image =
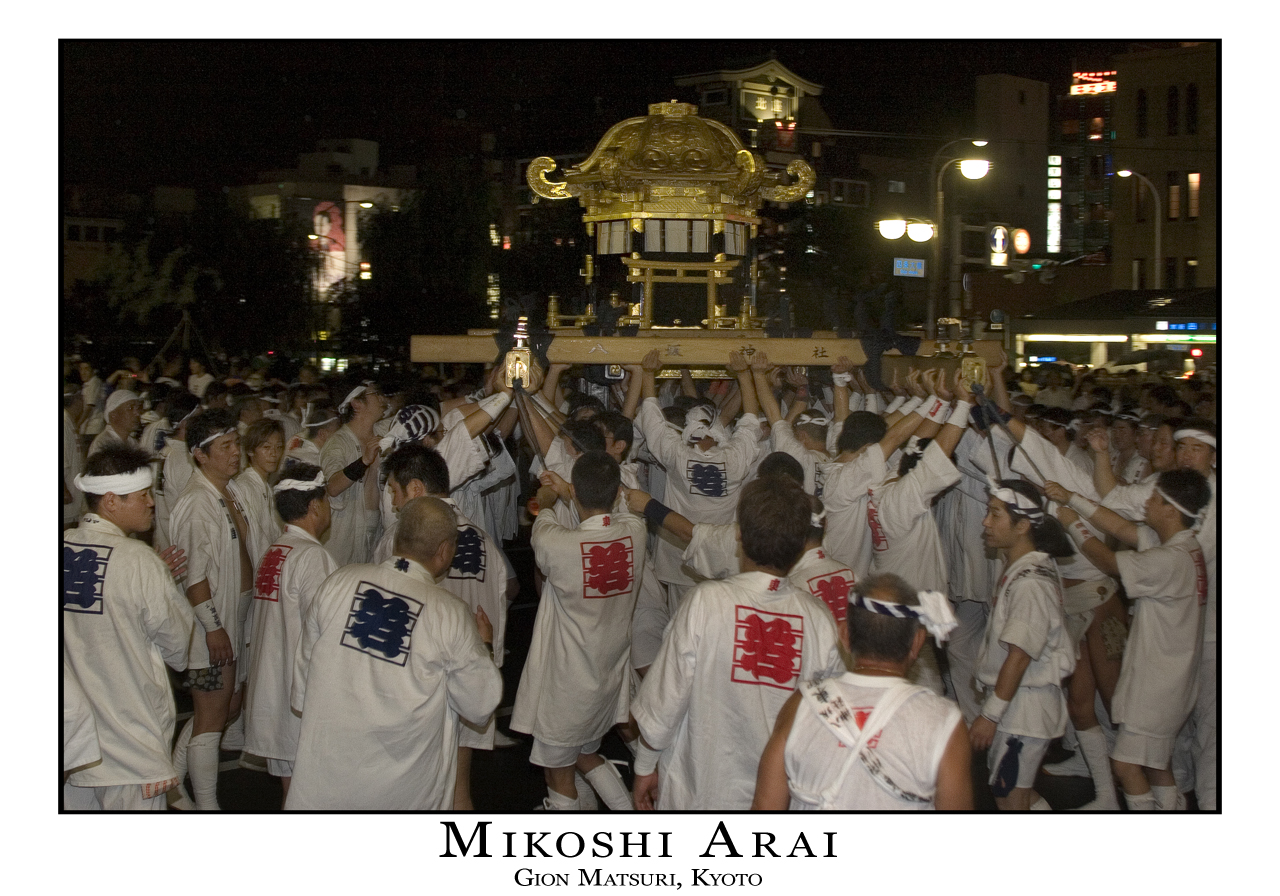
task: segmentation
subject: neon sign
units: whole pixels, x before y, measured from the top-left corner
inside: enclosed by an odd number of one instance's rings
[[[1073,72],[1073,79],[1074,83],[1070,88],[1070,95],[1090,95],[1113,92],[1117,91],[1117,82],[1109,79],[1116,75],[1117,71],[1105,71],[1103,72]]]

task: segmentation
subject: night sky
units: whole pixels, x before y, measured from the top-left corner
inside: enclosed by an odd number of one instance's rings
[[[417,164],[435,141],[441,119],[462,117],[496,131],[501,156],[548,154],[590,147],[615,122],[645,113],[648,102],[694,98],[672,83],[676,75],[753,65],[772,54],[800,76],[825,87],[820,100],[836,128],[953,137],[970,130],[976,75],[1004,73],[1048,81],[1053,95],[1066,92],[1073,64],[1090,70],[1131,45],[1127,41],[967,40],[961,41],[755,40],[663,41],[534,40],[346,41],[63,41],[59,44],[60,172],[63,183],[98,183],[134,188],[165,184],[205,187],[251,182],[260,170],[294,166],[298,152],[314,151],[316,139],[358,137],[381,142],[380,165]]]

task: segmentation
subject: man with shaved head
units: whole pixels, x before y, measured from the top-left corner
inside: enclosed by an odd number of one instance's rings
[[[303,718],[286,809],[444,810],[453,809],[459,717],[482,724],[499,703],[503,682],[491,654],[492,627],[479,611],[473,618],[466,605],[435,583],[450,570],[458,540],[456,514],[437,498],[423,497],[408,501],[401,509],[393,556],[384,563],[348,565],[329,577],[306,612],[295,664],[291,704]]]

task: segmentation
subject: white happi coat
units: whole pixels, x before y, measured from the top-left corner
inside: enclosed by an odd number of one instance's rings
[[[949,597],[954,601],[973,601],[988,604],[993,594],[1000,572],[1000,559],[988,556],[983,537],[982,522],[987,512],[989,498],[987,476],[993,475],[991,453],[985,437],[972,428],[967,428],[953,454],[953,462],[961,477],[953,487],[945,491],[935,504],[934,514],[946,562],[946,577]],[[997,451],[1006,450],[1010,443],[1003,433],[993,433]]]
[[[827,515],[825,544],[831,556],[847,564],[861,580],[870,572],[873,552],[870,531],[867,521],[867,502],[870,489],[883,483],[887,476],[886,461],[883,450],[878,443],[872,443],[852,460],[846,463],[832,462],[824,466],[824,492],[822,498]]]
[[[396,557],[381,565],[358,564],[344,567],[327,579],[305,617],[295,663],[291,704],[303,717],[286,809],[451,810],[455,784],[459,717],[482,722],[497,706],[502,690],[501,674],[492,662],[465,604],[437,585],[424,567],[408,558]]]
[[[169,755],[175,722],[175,702],[166,664],[178,670],[186,665],[195,622],[191,608],[161,558],[143,542],[127,537],[118,527],[95,514],[86,513],[77,527],[64,533],[62,618],[64,655],[90,702],[103,762],[72,774],[70,784],[85,787],[162,784],[177,778]]]
[[[68,412],[64,409],[62,431],[62,473],[64,485],[72,496],[72,502],[62,505],[63,521],[64,526],[74,523],[87,508],[82,492],[75,486],[74,479],[82,472],[78,440],[75,425]]]
[[[366,510],[364,492],[367,482],[363,476],[339,495],[329,497],[332,513],[332,520],[325,546],[340,566],[355,563],[365,563],[369,557],[371,545],[371,531],[377,527],[378,521],[376,511]],[[326,481],[363,455],[360,442],[348,425],[344,425],[327,440],[321,451],[320,464]]]
[[[259,472],[250,465],[235,477],[238,493],[248,526],[248,539],[249,555],[256,569],[263,556],[283,530],[274,507],[274,499],[271,486],[265,482]]]
[[[931,590],[948,594],[947,566],[937,525],[931,511],[931,501],[945,489],[959,482],[961,474],[934,440],[925,447],[922,457],[906,475],[894,481],[872,487],[867,509],[873,551],[871,569],[875,573],[892,573],[911,584],[917,590]]]
[[[78,680],[73,667],[68,661],[64,644],[62,668],[63,709],[62,738],[63,751],[62,768],[64,772],[100,761],[102,757],[97,734],[97,730],[90,702]]]
[[[753,799],[759,759],[781,707],[802,680],[839,674],[845,670],[838,653],[836,627],[826,608],[784,578],[757,571],[697,585],[684,600],[666,632],[661,650],[643,681],[631,710],[647,743],[662,752],[659,765],[659,809],[747,810]]]
[[[737,506],[739,490],[749,475],[759,451],[759,417],[745,413],[739,420],[729,441],[703,452],[694,444],[685,443],[679,430],[667,423],[656,400],[651,398],[643,401],[637,413],[636,425],[643,432],[647,448],[667,471],[663,503],[695,523],[725,523],[733,521]],[[661,581],[688,585],[693,581],[681,572],[680,548],[664,537],[659,537],[654,565]]]
[[[824,547],[807,549],[789,572],[788,578],[799,590],[806,591],[828,608],[836,622],[844,621],[847,616],[848,600],[856,581],[856,576],[847,566],[827,556]]]
[[[1177,734],[1196,702],[1209,576],[1199,542],[1190,530],[1180,531],[1162,545],[1152,529],[1140,528],[1139,551],[1117,551],[1116,561],[1126,593],[1136,605],[1112,706],[1111,719],[1136,733],[1154,737],[1171,737]]]
[[[511,729],[532,734],[536,739],[553,746],[583,746],[602,736],[616,723],[627,721],[629,706],[629,659],[632,617],[640,584],[646,533],[644,520],[631,514],[596,514],[572,530],[559,525],[550,509],[540,511],[530,536],[536,562],[545,578],[528,657],[522,673],[511,719]]]
[[[195,467],[185,441],[171,438],[167,441],[162,453],[164,458],[158,484],[154,492],[155,508],[155,523],[153,546],[158,550],[162,550],[172,544],[171,523],[172,509],[185,491]]]
[[[804,490],[810,494],[822,496],[823,477],[825,473],[825,465],[831,463],[832,456],[824,452],[806,448],[795,436],[792,424],[784,419],[771,425],[769,440],[773,451],[785,453],[797,460],[804,470]],[[819,476],[818,470],[824,470],[823,476]],[[828,432],[835,427],[828,427]]]
[[[1060,682],[1075,669],[1075,645],[1065,626],[1062,589],[1057,567],[1047,553],[1031,550],[1007,567],[997,586],[983,645],[975,672],[976,679],[989,690],[994,689],[1000,669],[1007,657],[1009,645],[1017,646],[1031,656],[1031,661],[998,727],[1000,731],[1037,738],[1051,739],[1064,734],[1067,717],[1066,698]]]
[[[191,476],[186,489],[172,511],[170,525],[171,542],[186,553],[187,571],[185,581],[188,585],[207,580],[215,609],[231,643],[236,659],[241,659],[249,632],[241,630],[241,620],[246,618],[240,604],[252,600],[251,595],[242,598],[239,544],[239,535],[230,512],[221,494],[198,468]],[[198,626],[190,651],[189,668],[208,668],[210,664],[204,629]],[[235,481],[231,479],[225,487],[234,500],[240,500]]]
[[[791,795],[790,810],[932,810],[939,768],[947,744],[962,716],[955,702],[920,689],[913,694],[864,742],[861,760],[818,714],[818,704],[807,697],[801,698],[785,748],[784,759]],[[828,698],[823,703],[851,711],[854,717],[845,723],[861,731],[888,689],[908,682],[897,676],[872,676],[849,672],[814,684],[815,694]]]
[[[339,568],[318,539],[302,528],[288,524],[284,532],[264,553],[255,578],[250,664],[245,700],[245,749],[254,755],[292,762],[297,748],[301,720],[290,710],[290,695],[296,654],[305,611],[314,600],[326,578]]]

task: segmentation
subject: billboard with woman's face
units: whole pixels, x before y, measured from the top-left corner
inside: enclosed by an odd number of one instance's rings
[[[337,282],[343,280],[346,275],[345,233],[341,206],[333,201],[321,201],[315,205],[312,215],[312,233],[317,238],[312,241],[312,248],[319,256],[316,269],[316,286],[319,293],[324,294]]]

